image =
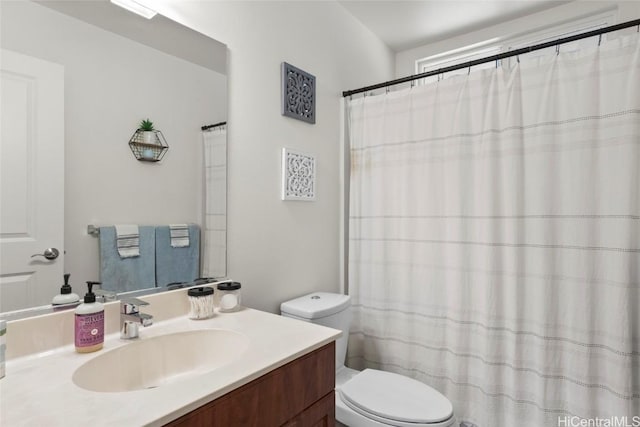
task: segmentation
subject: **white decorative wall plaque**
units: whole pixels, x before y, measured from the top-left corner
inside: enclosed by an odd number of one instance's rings
[[[311,201],[315,200],[316,186],[316,172],[315,157],[286,148],[282,148],[282,200],[294,200]]]
[[[315,125],[315,76],[312,75],[283,61],[281,69],[282,87],[282,115],[283,115],[310,123]]]

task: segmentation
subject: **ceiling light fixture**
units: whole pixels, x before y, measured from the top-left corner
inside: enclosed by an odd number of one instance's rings
[[[109,0],[113,3],[129,11],[139,15],[147,19],[150,19],[157,14],[157,12],[133,0]]]

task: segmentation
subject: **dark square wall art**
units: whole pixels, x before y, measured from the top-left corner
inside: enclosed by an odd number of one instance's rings
[[[282,115],[301,120],[315,125],[315,76],[308,73],[290,64],[283,62],[281,67],[282,91]]]

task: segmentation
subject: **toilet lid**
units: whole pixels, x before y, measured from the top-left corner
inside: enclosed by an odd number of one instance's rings
[[[363,415],[390,421],[424,424],[435,423],[447,420],[452,417],[453,409],[449,400],[439,392],[423,383],[407,377],[393,373],[370,369],[366,369],[345,383],[340,389],[340,394],[344,402],[350,407]]]

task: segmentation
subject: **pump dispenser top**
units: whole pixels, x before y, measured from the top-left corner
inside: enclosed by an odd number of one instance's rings
[[[71,293],[72,289],[68,282],[69,282],[70,275],[71,274],[67,273],[63,275],[64,279],[64,283],[62,287],[61,288],[61,294],[67,294]]]
[[[91,281],[87,281],[88,292],[85,294],[84,299],[84,303],[95,303],[96,301],[96,297],[94,293],[92,291],[93,286],[97,284],[101,284],[101,282]]]
[[[52,305],[56,306],[70,304],[79,302],[79,296],[72,292],[72,288],[69,284],[70,273],[66,273],[68,274],[64,274],[64,283],[60,289],[60,294],[54,296],[52,301]]]

